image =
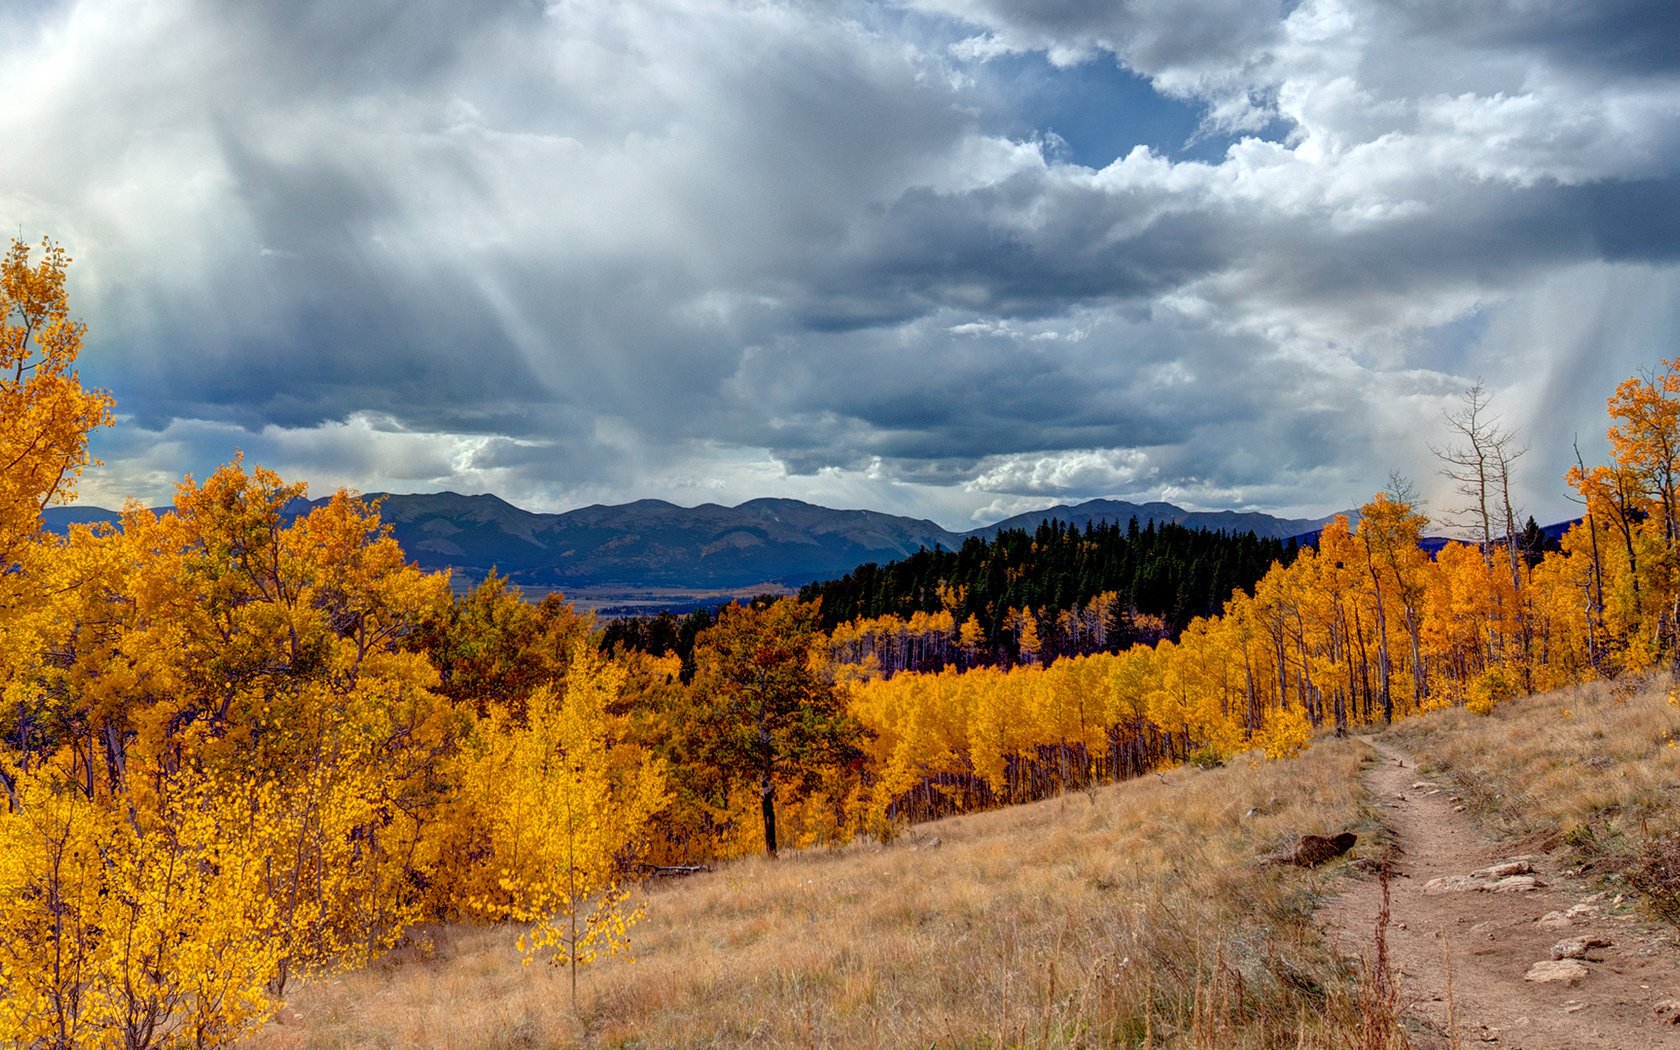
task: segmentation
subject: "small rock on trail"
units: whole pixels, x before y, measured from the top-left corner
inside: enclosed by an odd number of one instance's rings
[[[1525,975],[1525,980],[1538,983],[1549,983],[1562,982],[1571,984],[1586,978],[1589,972],[1587,967],[1573,958],[1559,961],[1548,960],[1534,963]]]
[[[1588,953],[1594,949],[1608,947],[1613,943],[1609,938],[1598,935],[1587,935],[1558,941],[1552,948],[1552,959],[1559,960],[1588,958]]]

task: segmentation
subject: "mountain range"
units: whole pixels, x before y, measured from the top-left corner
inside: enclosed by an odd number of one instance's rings
[[[709,503],[687,509],[658,499],[613,506],[595,505],[557,514],[529,512],[494,496],[445,493],[403,495],[371,494],[408,557],[426,569],[452,569],[458,577],[476,581],[494,568],[512,582],[531,589],[634,588],[740,589],[775,583],[788,588],[841,575],[864,563],[898,560],[924,547],[956,549],[970,536],[989,538],[1004,529],[1034,530],[1044,520],[1056,518],[1082,528],[1092,522],[1157,522],[1283,539],[1313,533],[1330,519],[1283,519],[1260,513],[1187,511],[1171,504],[1096,500],[1021,514],[969,532],[951,532],[931,521],[862,510],[836,510],[787,499],[755,499],[731,508]],[[46,526],[60,532],[71,523],[118,519],[116,513],[80,506],[48,509]]]

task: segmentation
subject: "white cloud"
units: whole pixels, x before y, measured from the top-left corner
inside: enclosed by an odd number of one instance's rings
[[[1135,449],[1087,449],[1060,452],[1022,453],[985,458],[966,487],[973,492],[1031,495],[1073,495],[1110,494],[1133,490],[1148,473],[1148,457],[1143,451]]]

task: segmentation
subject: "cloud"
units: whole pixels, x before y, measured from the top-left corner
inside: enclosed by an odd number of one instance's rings
[[[1536,437],[1527,500],[1561,514],[1557,433],[1602,431],[1603,398],[1615,379],[1672,350],[1671,288],[1680,251],[1680,17],[1659,3],[1139,0],[1022,5],[986,0],[716,4],[688,0],[220,5],[188,0],[69,0],[6,15],[0,58],[27,89],[0,112],[0,220],[69,245],[75,301],[92,326],[83,375],[114,390],[127,421],[97,445],[110,466],[84,484],[84,498],[166,494],[171,479],[246,451],[319,484],[493,490],[532,507],[662,496],[728,499],[779,494],[965,520],[988,507],[1123,493],[1321,513],[1363,500],[1395,468],[1429,478],[1427,443],[1458,390],[1480,377]],[[1086,115],[1139,144],[1097,168],[1032,117],[1003,64],[1040,55],[1045,78],[1106,64],[1141,82],[1135,108]],[[1151,148],[1159,116],[1201,113],[1195,150]]]
[[[1130,491],[1148,471],[1148,456],[1139,449],[1090,449],[1048,454],[1015,454],[989,458],[982,462],[980,472],[966,484],[973,491],[1025,495],[1056,495]]]

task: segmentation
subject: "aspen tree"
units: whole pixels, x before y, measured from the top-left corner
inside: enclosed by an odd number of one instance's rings
[[[38,262],[22,239],[14,239],[0,262],[0,567],[12,561],[20,544],[38,532],[41,512],[48,505],[74,499],[76,478],[91,459],[87,447],[89,432],[110,423],[112,399],[104,391],[85,389],[74,366],[81,349],[86,326],[70,317],[65,279],[70,259],[59,245],[43,240]]]
[[[540,960],[567,970],[575,1009],[579,969],[601,958],[627,952],[629,928],[643,916],[642,906],[632,903],[629,885],[636,861],[644,854],[654,818],[670,802],[663,767],[636,749],[623,749],[614,737],[609,710],[624,682],[624,671],[580,640],[574,647],[564,690],[542,685],[527,700],[523,725],[499,713],[484,729],[479,747],[463,759],[460,770],[469,818],[481,827],[478,848],[485,859],[467,888],[477,914],[528,924],[518,943],[525,962]]]

